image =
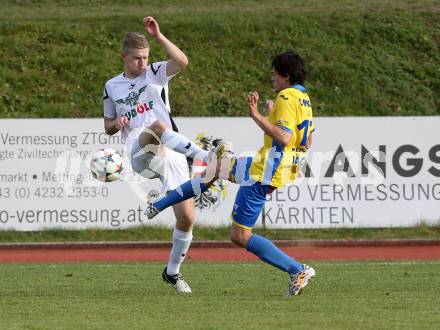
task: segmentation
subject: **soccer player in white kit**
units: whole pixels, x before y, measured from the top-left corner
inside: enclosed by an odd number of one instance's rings
[[[144,17],[144,30],[164,48],[171,60],[148,64],[150,46],[144,34],[129,32],[122,41],[122,57],[124,65],[124,72],[107,81],[105,85],[103,96],[104,108],[104,124],[106,133],[112,135],[121,131],[122,141],[126,144],[128,154],[133,170],[142,175],[149,178],[157,177],[161,179],[163,191],[171,191],[190,179],[189,170],[185,156],[163,146],[158,146],[157,150],[152,150],[151,146],[160,144],[151,129],[159,122],[167,125],[176,132],[177,128],[170,114],[170,106],[168,96],[168,81],[188,65],[188,60],[185,54],[162,34],[156,20],[152,16]],[[173,233],[173,244],[168,263],[162,274],[163,279],[174,287],[177,292],[191,292],[190,288],[180,274],[180,267],[186,255],[192,240],[192,229],[195,219],[194,200],[190,199],[174,206],[174,211],[176,218],[176,223]]]

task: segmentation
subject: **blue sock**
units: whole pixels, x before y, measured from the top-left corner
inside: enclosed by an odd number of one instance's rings
[[[269,240],[261,236],[253,234],[250,238],[247,244],[246,249],[254,254],[267,263],[280,269],[290,274],[294,274],[298,272],[303,270],[303,265],[287,255],[277,247]]]
[[[202,182],[202,177],[198,176],[186,182],[177,188],[169,192],[166,196],[152,204],[160,211],[164,210],[168,207],[176,204],[200,194],[206,191],[209,187],[209,185]]]

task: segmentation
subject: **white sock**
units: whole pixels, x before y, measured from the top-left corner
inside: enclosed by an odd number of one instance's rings
[[[174,275],[180,273],[180,267],[185,258],[193,237],[192,232],[185,232],[178,229],[174,227],[173,236],[173,246],[170,254],[169,261],[167,267],[167,275]]]
[[[190,140],[184,136],[170,129],[166,129],[162,134],[161,138],[161,142],[166,146],[171,149],[175,151],[183,154],[187,157],[192,158],[196,158],[202,160],[208,159],[209,155],[209,151],[205,150],[201,148],[195,143]]]

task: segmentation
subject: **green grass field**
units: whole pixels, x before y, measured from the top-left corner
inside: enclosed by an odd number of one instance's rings
[[[209,264],[187,263],[183,270],[186,278],[193,288],[193,293],[189,296],[178,295],[160,279],[163,264],[90,264],[0,265],[0,329],[197,329],[406,329],[437,329],[440,319],[438,311],[440,288],[438,277],[440,262],[397,262],[313,262],[318,275],[300,296],[287,299],[283,297],[287,287],[287,275],[260,262],[240,264]]]
[[[271,59],[275,53],[295,48],[305,58],[309,69],[308,87],[311,95],[315,116],[356,115],[440,115],[440,3],[434,0],[367,0],[363,1],[345,0],[334,1],[320,0],[276,1],[250,0],[156,0],[145,3],[133,0],[79,0],[72,2],[53,0],[3,0],[0,20],[0,118],[47,117],[102,117],[102,93],[104,82],[123,70],[118,53],[120,41],[126,32],[142,30],[142,17],[152,14],[157,18],[164,33],[188,54],[190,66],[172,82],[170,93],[173,112],[178,116],[246,116],[245,94],[252,89],[258,90],[262,99],[273,98],[269,78]],[[156,42],[152,42],[151,61],[163,59],[165,55]]]
[[[132,228],[120,230],[112,230],[96,229],[69,231],[63,230],[49,230],[33,232],[2,231],[0,237],[0,243],[29,242],[95,242],[105,241],[109,242],[126,241],[170,241],[172,238],[172,232],[171,228],[151,226],[141,226]],[[320,239],[337,240],[375,240],[398,239],[440,239],[440,225],[430,226],[422,224],[418,226],[409,228],[340,228],[318,229],[282,229],[274,230],[258,228],[253,229],[255,233],[262,235],[272,240]],[[193,230],[194,240],[229,240],[229,227],[211,228],[196,225]]]
[[[175,116],[246,116],[245,96],[249,90],[258,89],[262,99],[273,98],[269,80],[271,58],[275,53],[293,48],[303,55],[308,65],[309,76],[306,86],[310,90],[315,116],[440,115],[440,3],[434,0],[367,0],[363,1],[289,0],[268,1],[258,0],[154,0],[146,2],[135,0],[77,0],[73,2],[57,0],[2,0],[0,14],[0,118],[102,117],[102,91],[104,82],[122,70],[118,53],[120,41],[127,31],[140,31],[143,16],[152,15],[158,19],[162,31],[188,55],[191,65],[170,84],[170,97]],[[262,263],[185,263],[183,273],[195,292],[188,296],[178,295],[159,278],[164,265],[156,263],[130,264],[75,263],[69,264],[0,264],[0,329],[370,329],[431,329],[439,327],[440,261],[370,262],[310,262],[317,269],[317,276],[302,296],[286,299],[287,275]],[[124,241],[171,240],[171,229],[141,227],[127,230],[46,231],[25,233],[1,232],[0,242],[95,241]],[[255,230],[271,239],[388,239],[409,238],[440,239],[440,226],[421,226],[414,228],[298,230]],[[213,229],[196,227],[193,234],[196,240],[212,239],[228,240],[228,228]],[[166,55],[153,40],[151,61],[162,60]]]

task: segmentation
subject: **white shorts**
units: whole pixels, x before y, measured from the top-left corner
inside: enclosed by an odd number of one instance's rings
[[[164,192],[176,189],[179,186],[190,179],[189,169],[186,157],[183,155],[163,146],[166,150],[159,156],[154,156],[154,154],[143,152],[139,146],[137,138],[134,140],[127,140],[126,143],[128,154],[133,170],[144,177],[151,179],[154,178],[159,178],[162,183],[162,191]]]

